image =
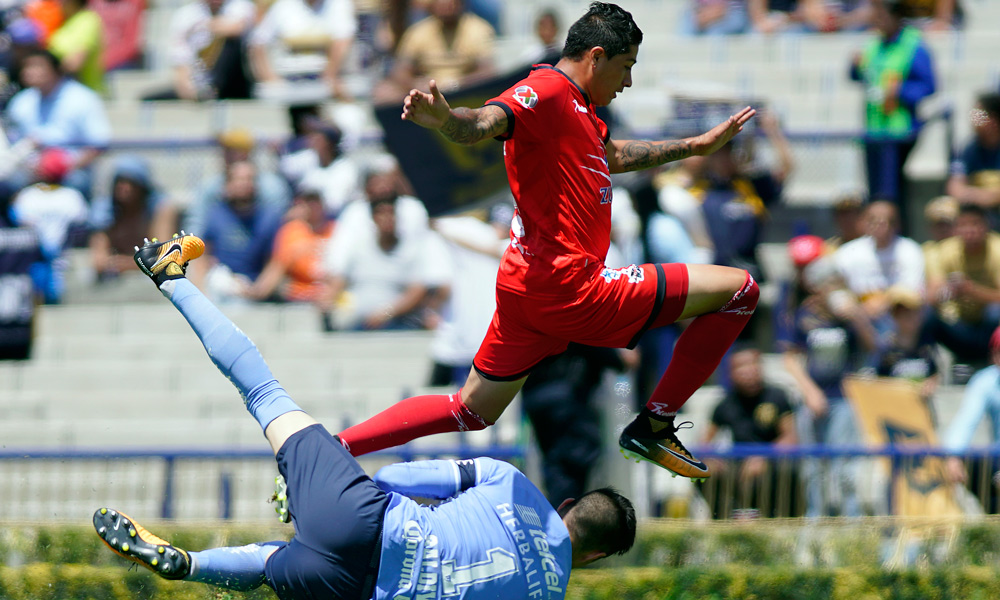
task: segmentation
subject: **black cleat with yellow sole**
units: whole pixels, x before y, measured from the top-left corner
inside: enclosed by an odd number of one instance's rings
[[[675,426],[672,418],[663,420],[640,414],[622,433],[619,439],[620,450],[625,457],[637,461],[644,460],[666,469],[674,476],[678,475],[696,480],[703,480],[711,475],[709,469],[702,461],[695,458],[684,446],[677,437],[675,432],[682,427]]]
[[[152,279],[158,288],[166,280],[179,278],[184,276],[188,262],[201,256],[205,249],[204,242],[196,236],[182,232],[169,240],[160,243],[155,237],[151,240],[145,238],[143,246],[135,246],[134,260],[141,271]]]
[[[94,513],[93,522],[97,533],[108,547],[117,554],[149,569],[161,577],[172,580],[182,579],[189,574],[191,563],[187,552],[150,533],[125,514],[109,508],[101,508]]]

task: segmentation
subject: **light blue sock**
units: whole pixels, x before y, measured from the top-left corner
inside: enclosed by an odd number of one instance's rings
[[[188,553],[191,560],[191,572],[184,580],[204,583],[238,591],[250,591],[266,583],[265,566],[268,557],[287,542],[273,541],[238,547],[225,547]]]
[[[284,413],[302,410],[288,395],[273,376],[253,342],[215,306],[186,278],[166,280],[159,289],[181,312],[201,341],[213,363],[238,389],[247,409],[265,431],[271,421]]]

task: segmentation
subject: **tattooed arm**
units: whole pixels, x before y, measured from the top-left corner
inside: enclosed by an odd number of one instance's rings
[[[474,109],[460,107],[452,110],[440,130],[445,137],[456,143],[470,145],[485,139],[492,138],[504,133],[507,129],[507,115],[500,107],[488,105]]]
[[[402,118],[427,128],[439,130],[445,137],[456,143],[470,145],[485,139],[494,137],[505,132],[508,126],[506,113],[499,107],[489,105],[474,109],[460,107],[452,110],[438,88],[435,81],[430,80],[430,94],[414,89],[404,98]]]
[[[747,107],[707,132],[692,138],[654,142],[630,140],[609,140],[607,144],[608,167],[611,173],[617,173],[644,169],[683,159],[693,155],[706,155],[714,152],[730,141],[755,114],[755,110]]]

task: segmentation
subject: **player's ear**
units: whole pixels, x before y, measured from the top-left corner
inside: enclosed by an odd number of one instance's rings
[[[574,502],[576,500],[573,498],[567,498],[557,507],[556,512],[561,515],[564,515],[564,509]]]
[[[596,67],[598,62],[601,57],[606,58],[607,55],[603,47],[599,46],[595,46],[590,49],[588,53],[593,67]]]

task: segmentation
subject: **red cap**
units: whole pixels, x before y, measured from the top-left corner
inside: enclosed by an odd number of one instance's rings
[[[989,342],[989,346],[991,351],[1000,351],[1000,327],[997,327],[992,334]]]
[[[69,172],[71,165],[70,157],[68,152],[59,148],[47,148],[42,151],[37,164],[37,175],[40,180],[49,183],[60,183]]]
[[[818,236],[814,235],[800,235],[791,239],[788,243],[788,253],[796,267],[802,267],[810,263],[821,256],[824,252],[824,240]]]

